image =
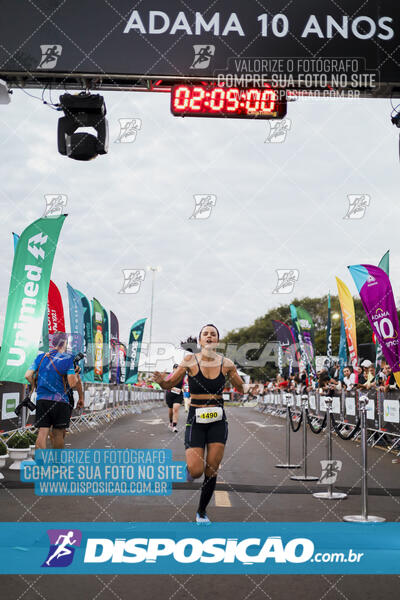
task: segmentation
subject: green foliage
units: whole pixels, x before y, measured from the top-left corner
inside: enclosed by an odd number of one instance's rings
[[[31,429],[27,429],[25,432],[25,434],[28,438],[30,442],[30,445],[35,445],[38,433],[37,431],[35,432],[34,433]]]
[[[4,455],[8,454],[8,450],[7,446],[4,442],[4,441],[0,439],[0,456],[4,456]]]
[[[13,449],[25,449],[29,448],[31,442],[30,441],[28,436],[24,433],[17,432],[11,436],[10,437],[7,442],[8,448]]]
[[[220,341],[227,344],[225,355],[234,359],[234,345],[240,346],[250,343],[259,343],[264,347],[266,343],[276,342],[275,334],[272,323],[272,319],[280,320],[291,326],[290,304],[282,304],[281,306],[271,309],[263,316],[256,319],[252,325],[231,331]],[[301,299],[294,299],[291,303],[297,306],[301,306],[309,312],[315,325],[315,342],[317,355],[326,355],[326,328],[328,308],[328,295],[317,298],[306,297]],[[357,334],[357,344],[372,343],[372,331],[359,298],[354,298]],[[277,368],[272,362],[267,362],[264,367],[248,368],[241,365],[240,369],[250,375],[253,381],[258,380],[262,381],[270,377],[275,376]],[[332,319],[332,355],[338,355],[340,332],[340,319]],[[338,296],[331,296],[331,315],[341,314]],[[246,355],[248,360],[254,360],[262,354],[262,350],[249,350]]]

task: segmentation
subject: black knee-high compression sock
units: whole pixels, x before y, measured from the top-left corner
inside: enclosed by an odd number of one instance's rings
[[[217,476],[209,477],[205,475],[201,489],[201,493],[200,500],[197,513],[198,512],[201,518],[203,517],[206,511],[206,509],[212,497],[216,484]]]

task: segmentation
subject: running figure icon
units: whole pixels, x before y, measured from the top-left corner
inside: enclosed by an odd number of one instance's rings
[[[69,555],[74,552],[66,546],[76,544],[78,540],[72,539],[74,535],[74,531],[69,531],[67,535],[60,534],[55,544],[57,547],[55,551],[48,559],[45,564],[49,567],[51,561],[56,558],[58,559],[64,556]]]

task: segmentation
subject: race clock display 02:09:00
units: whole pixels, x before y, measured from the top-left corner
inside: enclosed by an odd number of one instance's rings
[[[173,115],[178,116],[229,117],[244,118],[281,119],[286,115],[287,105],[285,96],[281,97],[282,90],[275,90],[270,87],[241,89],[234,87],[212,87],[197,85],[182,84],[173,86],[171,90],[171,111]]]

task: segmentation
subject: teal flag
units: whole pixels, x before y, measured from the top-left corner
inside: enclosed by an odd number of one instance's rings
[[[76,290],[67,282],[67,286],[69,306],[69,311],[71,334],[71,350],[74,355],[81,352],[85,353],[84,342],[84,323],[83,314],[84,310],[82,304],[79,292]],[[85,364],[83,359],[79,364],[81,371],[81,375],[83,375]]]
[[[93,369],[94,365],[94,352],[93,341],[92,326],[90,302],[85,295],[78,290],[75,290],[80,298],[83,309],[84,340],[84,352],[86,356],[86,361],[84,371],[81,375],[81,378],[86,382],[94,382],[94,373]]]
[[[132,325],[130,332],[128,350],[126,364],[126,378],[125,383],[129,384],[136,383],[138,378],[138,369],[140,356],[140,352],[142,343],[146,318],[139,320]]]
[[[26,383],[24,375],[36,356],[38,351],[47,302],[49,285],[53,262],[59,236],[66,214],[55,218],[41,218],[35,221],[24,230],[19,239],[14,256],[0,357],[0,381],[10,381],[20,383]]]
[[[379,268],[383,269],[388,276],[389,278],[389,259],[390,251],[388,250],[383,256],[380,261],[378,265]]]
[[[19,239],[19,235],[17,233],[13,232],[13,235],[14,251],[15,253],[18,243]]]

